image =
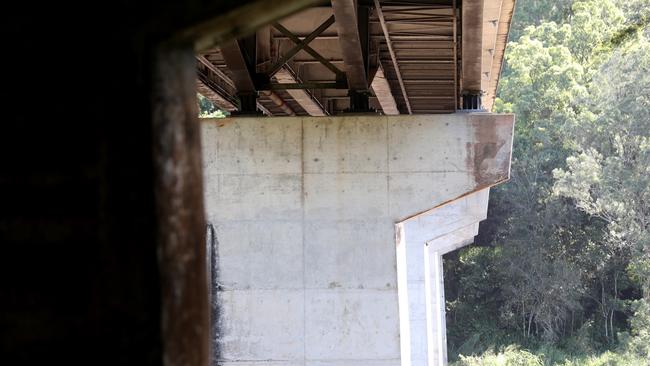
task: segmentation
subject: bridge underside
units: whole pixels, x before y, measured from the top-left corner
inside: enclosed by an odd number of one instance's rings
[[[485,113],[460,113],[444,115],[392,116],[363,115],[330,117],[241,117],[203,121],[202,130],[207,220],[215,229],[215,260],[213,312],[218,316],[213,330],[215,359],[222,365],[441,365],[445,364],[444,301],[441,254],[470,243],[486,213],[489,187],[508,179],[514,116]]]
[[[377,111],[386,115],[450,113],[460,109],[490,110],[495,96],[508,31],[515,0],[480,0],[463,2],[454,0],[332,0],[328,5],[310,8],[258,30],[255,34],[202,51],[197,57],[198,90],[223,110],[250,114],[255,112],[276,116],[310,115],[315,116],[334,115],[347,111],[358,112]]]
[[[310,8],[256,30],[253,34],[201,51],[197,56],[198,92],[237,117],[202,122],[206,209],[209,223],[214,229],[213,264],[219,270],[213,274],[214,360],[220,365],[383,366],[438,366],[446,364],[446,351],[442,254],[472,242],[480,221],[486,217],[489,188],[508,179],[514,116],[487,113],[492,107],[515,0],[332,0],[325,5]]]

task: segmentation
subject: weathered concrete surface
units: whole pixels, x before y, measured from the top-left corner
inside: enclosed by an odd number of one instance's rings
[[[442,236],[475,223],[485,214],[486,193],[468,194],[483,190],[508,178],[513,122],[512,115],[472,114],[447,115],[260,118],[237,118],[203,121],[203,140],[207,219],[216,227],[219,259],[218,302],[221,310],[218,331],[219,363],[226,365],[317,365],[322,366],[369,365],[383,366],[405,364],[404,345],[400,345],[400,329],[415,327],[418,323],[402,317],[398,303],[398,259],[396,255],[396,227],[407,236],[417,232],[409,226],[411,222],[443,227],[433,218],[450,219]],[[426,242],[451,246],[459,244],[441,240],[422,230],[423,238],[419,243],[420,262],[424,264]],[[466,203],[457,215],[434,215],[457,203],[443,204],[459,198]],[[429,296],[423,290],[406,292],[406,299]],[[425,353],[428,341],[439,338],[423,337]],[[400,302],[405,288],[400,286]]]

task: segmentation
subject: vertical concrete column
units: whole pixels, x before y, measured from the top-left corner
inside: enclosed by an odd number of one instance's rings
[[[434,247],[427,244],[425,247],[425,281],[427,332],[427,343],[428,365],[447,365],[447,360],[446,328],[444,286],[443,265],[442,253],[438,251]]]
[[[447,363],[445,308],[443,266],[442,255],[471,243],[478,232],[478,223],[486,218],[489,195],[489,187],[453,201],[397,225],[397,267],[400,314],[400,325],[402,366],[441,366]]]
[[[423,242],[413,238],[402,236],[399,240],[397,247],[397,269],[401,328],[400,332],[401,342],[402,365],[427,366],[427,346],[428,332],[426,312],[428,304],[426,296],[426,268],[424,259],[427,249]],[[403,227],[399,227],[398,232],[404,233]]]

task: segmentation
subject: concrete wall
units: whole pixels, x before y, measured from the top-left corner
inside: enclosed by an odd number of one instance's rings
[[[378,366],[402,364],[404,345],[400,345],[400,318],[411,328],[410,318],[403,318],[398,301],[398,262],[396,248],[396,228],[407,235],[418,231],[405,225],[409,222],[423,222],[417,217],[429,217],[435,208],[473,192],[477,192],[508,178],[513,122],[512,115],[472,114],[451,115],[254,118],[235,118],[203,121],[205,200],[208,220],[216,227],[218,246],[217,300],[219,309],[217,352],[219,363],[225,365],[299,365],[330,366],[365,365]],[[424,262],[424,243],[435,238],[430,236],[421,242],[420,259]]]

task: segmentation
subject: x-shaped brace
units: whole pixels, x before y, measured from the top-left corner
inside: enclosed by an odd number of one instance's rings
[[[296,45],[284,54],[278,62],[271,67],[269,74],[271,76],[277,72],[300,51],[303,50],[311,55],[315,59],[326,67],[336,75],[337,80],[345,80],[345,73],[339,69],[308,45],[312,41],[328,28],[335,22],[334,16],[332,15],[315,30],[302,40],[290,31],[280,24],[276,22],[272,23],[273,27],[279,31],[294,42]]]

